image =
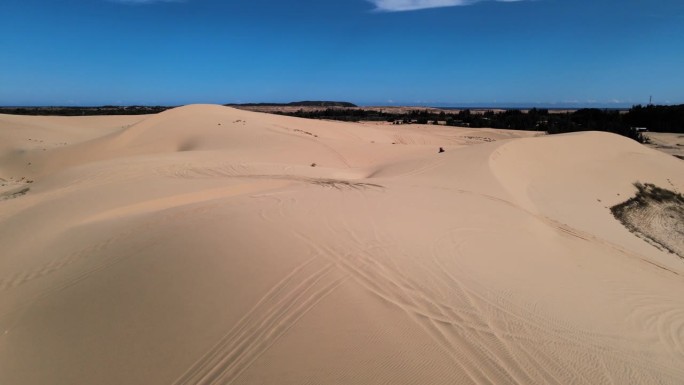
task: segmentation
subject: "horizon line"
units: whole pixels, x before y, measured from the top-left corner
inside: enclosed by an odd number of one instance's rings
[[[338,100],[325,100],[327,102],[350,103],[360,107],[416,107],[446,109],[484,109],[488,108],[507,109],[529,109],[533,108],[558,109],[596,108],[617,109],[626,109],[636,106],[660,105],[667,106],[684,104],[684,102],[678,103],[667,102],[663,103],[636,103],[576,102],[538,102],[534,103],[518,102],[468,102],[458,103],[440,102],[432,103],[428,102],[398,103],[392,102],[360,103]],[[234,105],[262,104],[266,105],[270,104],[277,105],[292,103],[304,102],[304,100],[297,100],[288,102],[230,102],[226,103],[204,102],[178,103],[137,103],[127,104],[113,103],[91,104],[48,104],[0,105],[0,108],[68,108],[137,107],[164,107],[171,108],[197,104]],[[312,102],[320,102],[324,100],[308,99]]]

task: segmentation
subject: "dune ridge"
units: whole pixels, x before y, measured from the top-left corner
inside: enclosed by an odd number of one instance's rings
[[[617,135],[593,132],[548,136],[532,132],[426,126],[402,126],[305,120],[210,105],[191,105],[148,116],[71,118],[0,116],[0,384],[208,384],[301,383],[566,384],[680,384],[684,382],[684,259],[637,236],[615,218],[610,209],[637,195],[636,182],[684,191],[684,162]]]

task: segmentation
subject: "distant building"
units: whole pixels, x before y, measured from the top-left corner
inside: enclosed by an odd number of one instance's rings
[[[638,132],[648,132],[648,128],[644,127],[633,127],[633,129],[634,129]]]

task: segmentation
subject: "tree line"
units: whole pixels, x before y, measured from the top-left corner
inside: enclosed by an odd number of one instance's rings
[[[561,113],[543,109],[491,111],[475,113],[468,109],[452,112],[427,109],[416,109],[402,112],[398,111],[370,109],[346,109],[330,108],[318,110],[306,110],[302,109],[292,112],[275,112],[279,114],[314,119],[325,119],[345,121],[385,121],[406,124],[437,124],[477,128],[486,127],[503,129],[544,131],[551,134],[585,131],[606,131],[629,137],[641,143],[646,142],[646,137],[641,133],[642,129],[658,132],[667,132],[684,133],[684,105],[671,106],[637,105],[626,111],[590,108]]]
[[[21,115],[44,116],[87,116],[110,115],[131,115],[154,114],[167,110],[174,107],[162,106],[110,106],[88,107],[63,107],[58,106],[54,107],[0,107],[0,113],[5,114]]]

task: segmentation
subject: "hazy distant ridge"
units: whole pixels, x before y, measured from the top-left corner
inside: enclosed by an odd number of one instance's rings
[[[354,104],[349,102],[331,101],[297,101],[299,102],[281,103],[255,103],[233,104],[226,104],[226,106],[273,106],[296,107],[359,107]]]

